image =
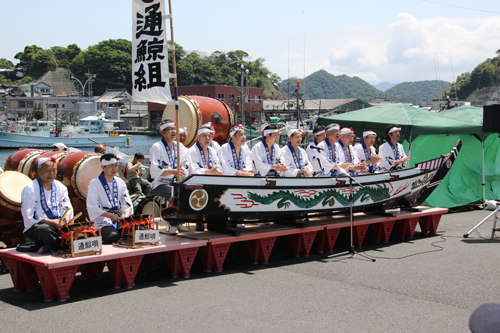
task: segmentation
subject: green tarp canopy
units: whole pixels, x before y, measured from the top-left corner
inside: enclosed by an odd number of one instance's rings
[[[449,153],[458,139],[462,139],[462,148],[455,163],[450,171],[440,184],[423,204],[429,206],[450,208],[483,201],[483,188],[486,200],[494,200],[500,198],[500,140],[497,134],[482,133],[483,108],[465,106],[437,113],[420,110],[404,104],[391,104],[354,111],[339,115],[319,118],[318,123],[324,125],[334,122],[339,123],[341,127],[352,127],[358,137],[362,136],[363,130],[372,129],[376,131],[379,138],[385,137],[384,131],[387,125],[394,123],[402,127],[401,137],[407,154],[411,131],[411,158],[410,165],[445,154]],[[485,163],[484,167],[485,187],[483,181],[482,145],[484,141]]]
[[[373,129],[377,134],[381,138],[385,137],[385,128],[390,124],[396,124],[402,128],[401,135],[402,140],[406,139],[411,133],[412,141],[418,136],[422,134],[472,134],[481,137],[485,137],[485,133],[482,132],[482,114],[481,117],[481,125],[476,124],[472,124],[466,121],[445,117],[439,113],[435,113],[423,110],[401,103],[373,107],[355,111],[348,112],[343,114],[326,117],[320,117],[317,122],[320,125],[326,125],[334,122],[340,124],[340,127],[352,127],[355,132],[358,136],[362,135],[363,130],[369,129]]]

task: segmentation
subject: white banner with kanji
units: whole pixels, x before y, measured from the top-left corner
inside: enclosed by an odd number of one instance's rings
[[[133,6],[132,10],[133,20],[132,45],[132,96],[134,100],[143,101],[154,102],[162,104],[169,104],[172,100],[169,83],[168,48],[166,34],[167,27],[165,17],[166,17],[164,0],[132,0]]]

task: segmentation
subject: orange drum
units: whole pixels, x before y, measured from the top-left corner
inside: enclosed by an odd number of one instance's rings
[[[41,158],[49,158],[54,157],[56,160],[56,169],[59,170],[58,165],[61,160],[68,155],[72,153],[73,152],[52,151],[46,151],[38,156],[33,162],[31,165],[29,173],[29,177],[32,179],[36,179],[38,176],[38,160]]]
[[[28,153],[39,151],[38,149],[30,149],[22,148],[17,151],[9,155],[9,156],[6,161],[4,168],[5,171],[11,170],[14,171],[18,171],[18,168],[21,161]]]
[[[228,140],[230,128],[234,125],[234,117],[230,108],[223,102],[217,99],[199,96],[181,96],[179,99],[179,127],[186,127],[188,128],[185,146],[189,147],[196,143],[197,139],[197,133],[202,124],[209,122],[213,123],[216,132],[214,139],[221,145]],[[176,118],[174,105],[167,105],[163,113],[162,119],[170,119],[175,120]]]
[[[85,200],[88,192],[88,187],[91,180],[99,176],[102,171],[100,160],[101,155],[94,153],[87,152],[81,151],[83,152],[75,152],[65,156],[59,163],[57,177],[68,189],[69,198],[76,197]]]

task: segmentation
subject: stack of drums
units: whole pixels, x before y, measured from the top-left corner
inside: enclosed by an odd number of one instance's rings
[[[185,146],[190,147],[197,142],[197,133],[203,123],[211,122],[214,126],[215,132],[214,141],[216,141],[221,145],[229,140],[229,130],[234,124],[234,117],[230,108],[223,102],[217,99],[199,96],[181,96],[179,99],[179,127],[186,127],[188,128]],[[162,119],[176,119],[175,105],[167,105],[163,113]]]
[[[7,159],[4,170],[7,171],[11,170],[20,172],[29,177],[30,170],[34,160],[40,155],[46,151],[42,150],[32,149],[21,149],[11,154]]]
[[[46,151],[36,157],[31,164],[28,174],[29,177],[34,180],[38,177],[38,163],[39,159],[44,158],[51,158],[53,157],[56,161],[56,170],[59,170],[59,164],[61,160],[65,157],[70,154],[72,154],[72,152],[53,151]]]
[[[0,174],[0,204],[2,207],[2,213],[0,219],[0,238],[8,247],[13,247],[24,241],[24,237],[22,234],[24,227],[21,211],[21,193],[24,187],[32,181],[28,176],[19,172],[11,171],[6,171]]]
[[[63,156],[58,165],[58,170],[57,177],[68,189],[68,194],[70,198],[78,198],[84,200],[86,200],[89,185],[91,180],[99,176],[102,171],[100,161],[100,155],[99,154],[82,151],[80,152],[76,152]]]
[[[83,214],[83,218],[87,218],[86,209],[86,199],[89,185],[91,180],[99,176],[102,171],[100,161],[100,155],[95,153],[80,151],[82,152],[74,152],[63,157],[58,164],[58,168],[57,179],[63,183],[67,187],[69,196],[75,213],[82,212]]]

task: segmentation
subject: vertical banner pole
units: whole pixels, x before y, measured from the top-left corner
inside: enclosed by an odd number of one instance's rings
[[[176,121],[176,138],[178,143],[177,146],[177,180],[179,183],[181,179],[180,176],[180,144],[179,135],[180,137],[179,128],[179,114],[178,93],[177,78],[175,52],[174,35],[173,20],[171,0],[168,1],[169,5],[170,23],[171,37],[171,41],[172,49],[171,47],[172,55],[172,63],[174,78],[173,77],[174,83],[174,97]]]

